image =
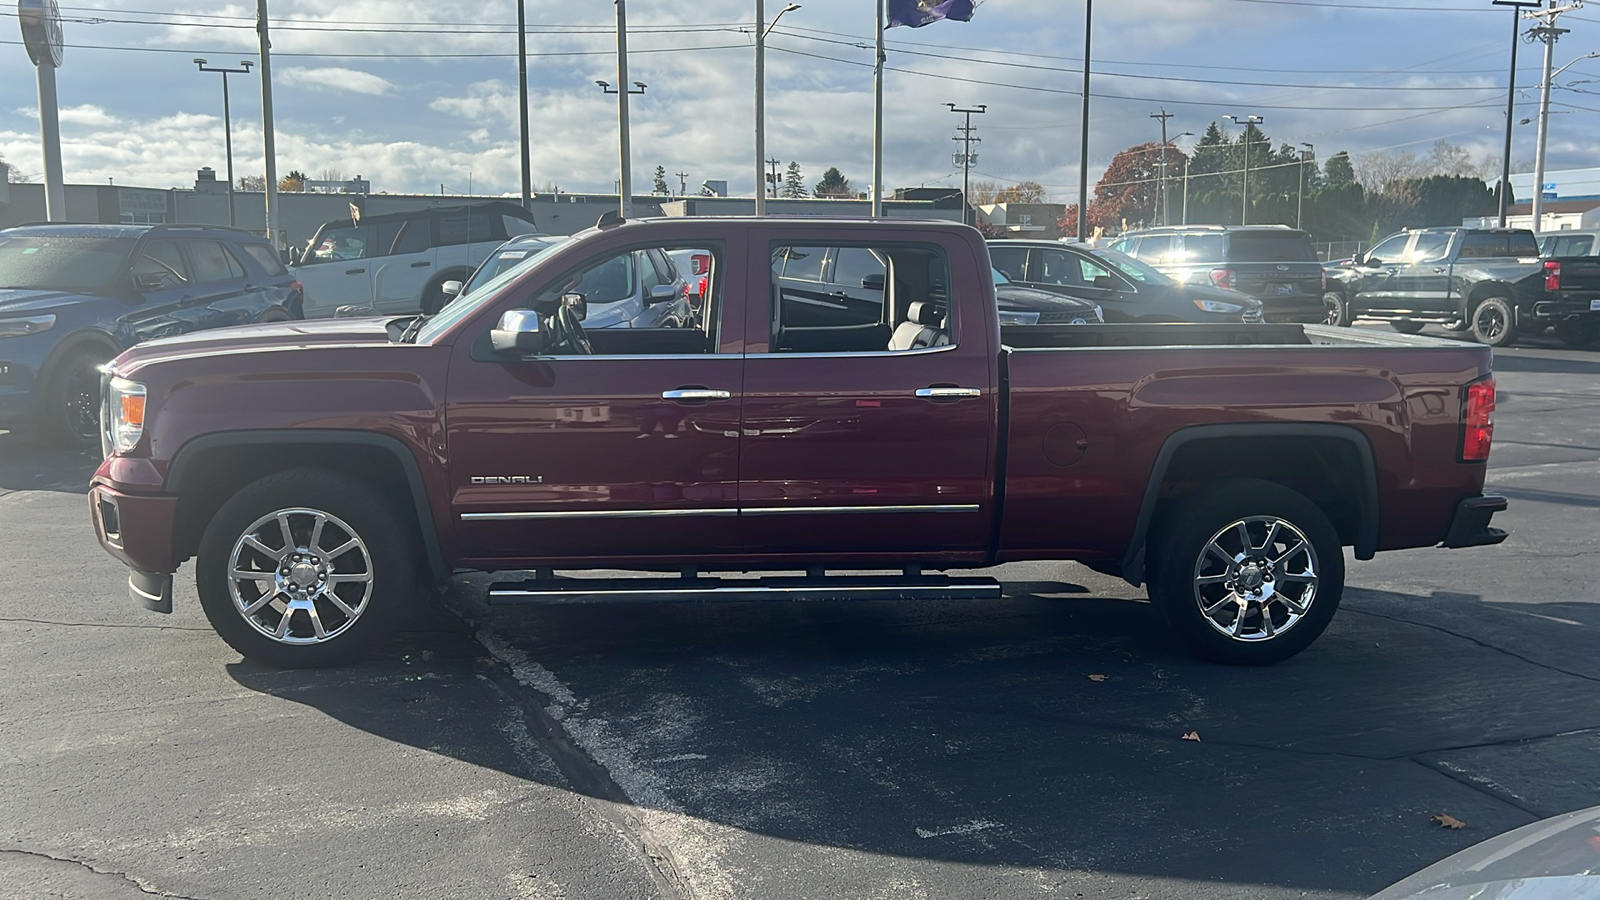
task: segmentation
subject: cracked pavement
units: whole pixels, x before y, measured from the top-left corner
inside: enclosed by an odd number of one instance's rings
[[[0,576],[0,896],[25,898],[628,897],[646,898],[955,897],[1221,898],[1360,897],[1487,836],[1555,813],[1600,804],[1600,596],[1591,558],[1600,551],[1600,354],[1535,347],[1496,352],[1501,395],[1490,485],[1512,497],[1505,545],[1464,551],[1410,550],[1351,565],[1344,608],[1314,648],[1279,667],[1245,671],[1195,663],[1163,633],[1141,592],[1072,564],[1003,566],[1007,597],[999,602],[723,603],[499,610],[481,604],[486,576],[458,578],[444,599],[451,612],[424,617],[367,663],[334,672],[278,672],[243,663],[209,632],[184,569],[172,617],[146,613],[127,601],[121,568],[95,546],[81,498],[92,459],[51,453],[0,433],[0,520],[7,563]],[[1466,821],[1460,832],[1430,824],[1434,812]]]

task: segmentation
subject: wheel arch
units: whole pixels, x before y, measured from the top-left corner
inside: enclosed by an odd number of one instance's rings
[[[204,528],[225,500],[245,485],[272,472],[305,467],[320,468],[347,474],[390,491],[404,491],[411,503],[408,510],[403,505],[396,511],[409,514],[429,571],[435,581],[446,581],[451,571],[444,558],[424,480],[416,457],[399,439],[385,434],[329,429],[288,429],[217,432],[193,438],[178,450],[168,468],[165,490],[179,497],[174,532],[174,559],[187,559],[197,551]]]
[[[1353,474],[1361,481],[1355,492],[1320,491],[1324,495],[1307,497],[1329,512],[1342,541],[1353,545],[1357,559],[1372,559],[1378,542],[1379,508],[1376,466],[1370,442],[1364,434],[1351,426],[1319,423],[1242,423],[1193,426],[1179,430],[1166,439],[1152,468],[1129,546],[1119,564],[1121,576],[1136,587],[1144,581],[1148,540],[1162,504],[1182,495],[1182,479],[1220,455],[1227,459],[1220,470],[1206,472],[1208,480],[1236,477],[1258,477],[1304,493],[1305,485],[1295,474],[1326,483],[1328,475]],[[1269,450],[1311,450],[1311,454],[1268,473],[1252,469]]]
[[[1497,297],[1506,299],[1515,316],[1520,316],[1518,297],[1513,285],[1505,281],[1493,280],[1480,282],[1469,289],[1465,298],[1465,307],[1462,312],[1465,321],[1470,321],[1478,305],[1490,298]]]

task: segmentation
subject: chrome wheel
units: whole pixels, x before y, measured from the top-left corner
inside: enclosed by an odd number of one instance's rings
[[[1193,598],[1206,622],[1217,632],[1233,640],[1249,642],[1268,641],[1291,629],[1307,615],[1316,599],[1319,577],[1318,557],[1311,542],[1301,530],[1287,520],[1273,516],[1254,516],[1238,519],[1215,533],[1202,549],[1193,571]]]
[[[234,609],[256,632],[278,643],[292,645],[318,644],[335,639],[348,630],[367,608],[373,591],[374,565],[367,546],[349,525],[329,513],[309,508],[287,508],[260,517],[236,540],[230,553],[227,582]]]

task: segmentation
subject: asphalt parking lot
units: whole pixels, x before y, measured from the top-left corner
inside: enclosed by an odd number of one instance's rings
[[[1162,630],[1141,592],[1072,564],[1004,566],[1004,601],[674,604],[490,610],[480,602],[487,577],[457,579],[437,616],[422,618],[366,664],[329,672],[278,672],[243,662],[209,631],[184,570],[171,617],[144,612],[126,600],[125,570],[96,547],[82,499],[94,458],[45,452],[16,434],[0,437],[0,897],[367,898],[1362,897],[1465,846],[1539,818],[1600,803],[1600,588],[1593,576],[1600,535],[1600,351],[1565,351],[1551,341],[1495,353],[1501,397],[1490,484],[1513,503],[1496,522],[1514,533],[1498,548],[1396,552],[1351,567],[1344,607],[1325,636],[1302,656],[1270,669],[1232,669],[1193,662]],[[1467,824],[1447,831],[1429,820],[1442,812]]]

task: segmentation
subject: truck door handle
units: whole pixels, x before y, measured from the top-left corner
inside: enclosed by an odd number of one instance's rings
[[[915,390],[915,397],[933,400],[956,400],[964,398],[977,398],[982,396],[982,390],[978,388],[951,386],[936,386]]]
[[[672,390],[663,391],[661,395],[662,399],[679,402],[700,403],[718,400],[729,400],[732,395],[730,391],[704,388],[680,388]]]
[[[357,274],[361,274],[366,272],[366,268],[353,268],[345,270],[345,274],[350,275]]]
[[[1441,274],[1446,272],[1449,270],[1445,267],[1435,267],[1432,271],[1436,274]]]
[[[419,268],[431,266],[431,262],[427,261],[418,261],[410,264],[410,267],[415,268]]]

